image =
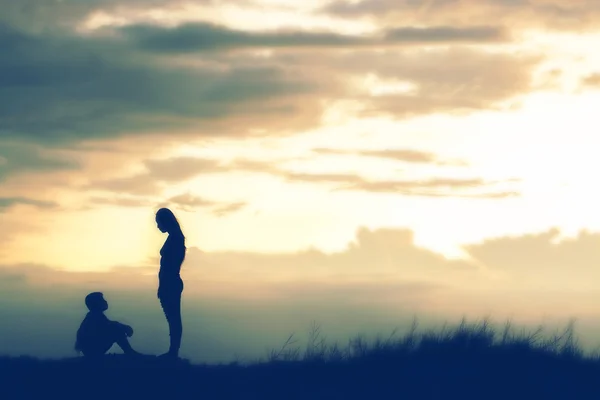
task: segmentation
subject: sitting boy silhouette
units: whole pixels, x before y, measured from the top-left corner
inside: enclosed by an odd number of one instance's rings
[[[109,307],[101,292],[94,292],[87,295],[85,299],[85,303],[89,311],[78,329],[77,334],[75,348],[78,352],[82,352],[85,357],[99,357],[103,355],[116,343],[119,345],[126,355],[136,356],[141,354],[133,350],[128,340],[133,334],[133,330],[130,326],[114,321],[109,320],[104,313]]]

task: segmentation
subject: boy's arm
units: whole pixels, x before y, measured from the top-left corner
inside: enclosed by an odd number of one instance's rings
[[[111,320],[103,314],[102,317],[102,323],[107,325],[108,326],[114,326],[125,331],[126,333],[133,330],[129,326],[121,323],[120,322]]]
[[[128,337],[133,335],[133,329],[128,325],[115,321],[111,321],[111,324],[113,324],[117,326],[121,329],[124,330]]]

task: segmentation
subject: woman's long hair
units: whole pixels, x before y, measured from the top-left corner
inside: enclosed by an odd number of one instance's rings
[[[185,238],[182,231],[181,227],[177,219],[171,210],[167,208],[162,208],[157,211],[156,216],[162,221],[163,221],[168,229],[169,233],[176,233],[180,234]]]

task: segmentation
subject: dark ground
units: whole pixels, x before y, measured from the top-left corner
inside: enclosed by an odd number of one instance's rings
[[[134,361],[119,355],[110,355],[93,364],[81,358],[58,360],[39,360],[31,358],[0,358],[1,399],[80,399],[95,398],[118,399],[283,399],[388,399],[395,398],[418,399],[574,399],[600,399],[600,362],[597,357],[585,356],[574,344],[571,327],[565,334],[543,342],[535,334],[520,338],[504,336],[500,341],[495,340],[495,333],[486,327],[467,327],[463,325],[453,332],[438,334],[431,333],[381,341],[367,346],[363,340],[353,340],[345,351],[315,343],[301,357],[297,349],[285,349],[271,354],[270,360],[247,365],[193,365],[185,360],[176,363],[150,358]]]

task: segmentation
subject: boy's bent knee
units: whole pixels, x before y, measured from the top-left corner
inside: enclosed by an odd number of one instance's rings
[[[108,330],[108,334],[109,338],[113,341],[113,343],[120,339],[124,337],[127,337],[126,327],[122,325],[118,324],[115,324],[110,326]]]

